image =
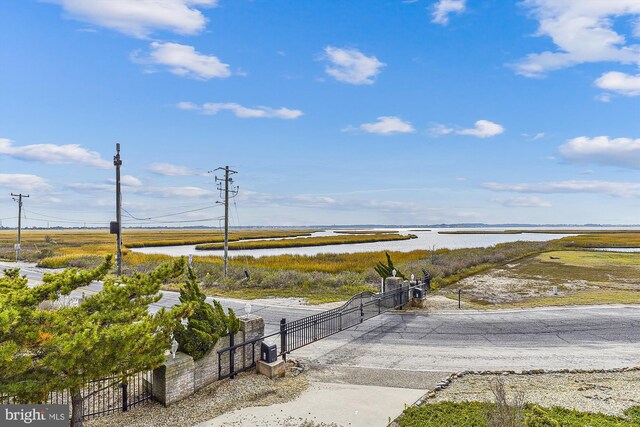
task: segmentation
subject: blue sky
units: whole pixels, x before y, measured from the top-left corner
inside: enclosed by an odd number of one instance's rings
[[[122,144],[125,225],[192,225],[218,225],[222,212],[210,170],[227,164],[239,172],[235,177],[240,189],[233,211],[232,225],[495,223],[640,223],[640,3],[636,0],[437,0],[282,1],[278,0],[9,0],[0,2],[0,190],[0,217],[4,226],[15,226],[17,207],[9,192],[30,193],[25,203],[26,225],[100,225],[114,218],[113,156],[116,142]]]

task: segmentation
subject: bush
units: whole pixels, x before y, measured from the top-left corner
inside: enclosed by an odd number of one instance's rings
[[[232,333],[236,333],[240,327],[240,322],[231,308],[229,308],[229,316],[226,315],[223,308],[219,302],[214,300],[212,305],[206,302],[206,296],[201,290],[192,269],[188,266],[187,275],[187,281],[180,290],[180,302],[184,305],[190,305],[194,312],[188,319],[188,323],[186,327],[178,321],[174,329],[174,336],[179,345],[179,350],[191,356],[196,360],[201,359],[216,343],[220,337]]]
[[[560,427],[560,424],[555,420],[551,419],[548,415],[542,408],[536,406],[531,409],[531,413],[526,417],[525,422],[525,427]]]

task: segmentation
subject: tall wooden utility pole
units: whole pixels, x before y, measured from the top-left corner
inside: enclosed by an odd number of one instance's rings
[[[14,200],[18,202],[19,211],[18,220],[18,242],[15,247],[16,253],[16,262],[18,262],[21,255],[21,218],[22,206],[23,202],[22,201],[23,197],[28,198],[30,195],[24,195],[20,193],[18,194],[10,193]]]
[[[122,163],[120,156],[120,144],[116,143],[116,154],[114,157],[114,165],[116,169],[116,224],[117,230],[115,230],[117,235],[116,262],[116,272],[117,276],[120,276],[122,271],[122,234],[121,211],[121,186],[120,167]]]
[[[216,182],[220,182],[217,187],[221,194],[224,194],[225,217],[224,234],[224,276],[226,279],[228,272],[228,237],[229,217],[228,213],[229,207],[229,194],[233,197],[238,194],[238,187],[232,187],[233,179],[229,176],[238,172],[231,169],[226,165],[224,168],[220,167],[214,170],[224,170],[225,174],[224,179],[216,177]]]

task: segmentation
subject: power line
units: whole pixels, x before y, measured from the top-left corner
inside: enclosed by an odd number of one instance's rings
[[[100,221],[102,222],[94,221],[88,221],[80,219],[79,220],[75,220],[64,218],[43,214],[30,210],[25,209],[25,211],[33,215],[36,215],[51,219],[57,220],[52,222],[78,223],[101,224],[105,224],[109,221]],[[39,220],[36,218],[30,218],[30,220]]]
[[[165,221],[153,221],[153,220],[143,223],[144,224],[152,223],[157,224],[164,224],[181,223],[202,222],[212,221],[217,220],[223,219],[223,217],[212,217],[214,218],[195,219],[187,220]],[[137,218],[133,218],[131,219],[135,219]]]
[[[208,206],[174,213],[156,216],[152,217],[140,218],[135,216],[128,211],[124,208],[121,209],[131,218],[142,221],[152,220],[160,218],[164,218],[169,217],[181,215],[187,213],[195,212],[210,209],[217,207],[217,204],[212,206]]]

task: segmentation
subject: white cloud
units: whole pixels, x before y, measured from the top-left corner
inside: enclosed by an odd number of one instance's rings
[[[552,206],[551,203],[540,198],[535,196],[529,197],[516,197],[502,200],[498,199],[494,200],[500,204],[507,207],[538,207],[547,208]]]
[[[221,62],[216,56],[203,54],[195,50],[193,46],[167,42],[151,42],[151,51],[145,56],[141,56],[135,51],[131,56],[131,60],[137,63],[155,66],[163,66],[167,67],[168,71],[176,75],[201,80],[207,80],[213,78],[226,78],[231,76],[229,65]]]
[[[429,128],[428,131],[432,136],[437,137],[447,135],[453,133],[455,129],[451,128],[442,124],[435,124]]]
[[[135,188],[133,192],[136,194],[144,195],[154,197],[159,197],[163,198],[172,197],[197,198],[206,196],[211,197],[218,195],[212,191],[198,187],[185,186],[183,187],[141,187]]]
[[[615,62],[627,64],[640,64],[640,45],[627,43],[625,37],[614,29],[614,19],[629,15],[640,15],[640,1],[634,0],[525,0],[524,5],[530,9],[533,17],[539,21],[538,36],[549,36],[558,50],[531,54],[514,65],[516,73],[529,77],[543,77],[547,72],[589,62]]]
[[[141,181],[137,178],[131,175],[124,175],[122,176],[121,177],[121,184],[127,186],[138,187],[143,185]],[[110,183],[115,184],[115,179],[108,179],[107,181]]]
[[[26,174],[8,174],[0,173],[0,187],[6,188],[15,191],[34,191],[51,189],[51,187],[44,178],[36,175]]]
[[[136,186],[127,186],[126,193],[159,198],[175,197],[194,198],[207,196],[212,197],[217,195],[217,193],[203,188],[190,186],[174,187],[137,186]],[[114,192],[115,188],[114,184],[84,183],[72,183],[65,186],[67,188],[80,193]]]
[[[20,160],[41,162],[47,164],[76,164],[107,169],[111,167],[112,163],[106,160],[102,159],[100,154],[86,149],[77,144],[56,145],[52,144],[35,144],[18,147],[13,145],[11,140],[4,138],[0,138],[0,155],[5,155]]]
[[[595,99],[601,102],[608,103],[611,101],[611,94],[607,93],[603,93],[596,96],[595,95]]]
[[[275,108],[260,106],[251,108],[235,103],[204,103],[199,109],[202,114],[210,115],[214,115],[223,110],[231,111],[237,118],[266,118],[289,119],[296,119],[303,115],[302,110],[291,109],[283,107],[279,108]]]
[[[377,122],[371,123],[364,123],[357,127],[350,126],[341,130],[344,132],[361,131],[369,133],[387,135],[399,133],[411,133],[415,131],[410,122],[403,121],[401,118],[394,116],[382,116],[377,118]]]
[[[609,72],[605,73],[595,81],[595,85],[601,89],[608,90],[619,93],[626,96],[640,96],[640,74],[636,75],[631,75],[620,72]]]
[[[437,23],[443,25],[447,25],[449,22],[449,15],[454,13],[458,14],[464,12],[466,8],[466,0],[440,0],[433,5],[432,22]]]
[[[374,56],[367,56],[356,49],[347,48],[343,49],[330,46],[324,48],[324,58],[332,64],[325,67],[325,72],[337,80],[342,82],[356,85],[373,84],[375,78],[386,64],[380,61]]]
[[[152,163],[149,167],[150,171],[156,174],[166,176],[192,176],[199,174],[190,168],[184,166],[180,166],[168,163]]]
[[[272,194],[268,193],[261,193],[250,191],[243,191],[238,195],[244,206],[267,207],[277,207],[317,209],[325,209],[329,212],[340,211],[353,211],[360,212],[364,210],[368,212],[372,211],[383,212],[387,212],[397,214],[398,210],[405,212],[418,212],[423,213],[428,209],[411,202],[388,200],[335,198],[325,195],[311,195],[307,194],[295,195]]]
[[[504,191],[524,193],[539,193],[543,194],[564,193],[587,193],[606,194],[612,196],[630,198],[635,198],[640,197],[640,183],[630,182],[589,181],[567,180],[567,181],[532,183],[499,183],[491,182],[482,184],[482,188],[495,191]]]
[[[192,102],[191,102],[184,101],[180,102],[176,105],[178,109],[185,110],[198,110],[199,108],[200,107],[196,104]]]
[[[495,136],[501,134],[505,131],[504,127],[496,123],[486,120],[479,120],[475,122],[475,127],[473,128],[460,130],[455,133],[460,135],[464,135],[473,136],[481,138],[486,138]]]
[[[115,192],[115,184],[108,184],[86,183],[71,183],[64,186],[69,189],[70,189],[79,193],[83,193],[106,192],[104,191]]]
[[[618,166],[632,168],[640,168],[640,138],[635,139],[629,138],[610,138],[607,136],[602,136],[590,138],[584,136],[571,139],[559,148],[559,152],[565,159],[578,162],[593,163]]]
[[[164,30],[187,35],[195,34],[203,30],[207,21],[203,13],[195,8],[200,7],[209,7],[216,6],[218,0],[72,0],[45,0],[62,6],[66,13],[72,18],[115,30],[134,37],[143,38],[158,30]]]

